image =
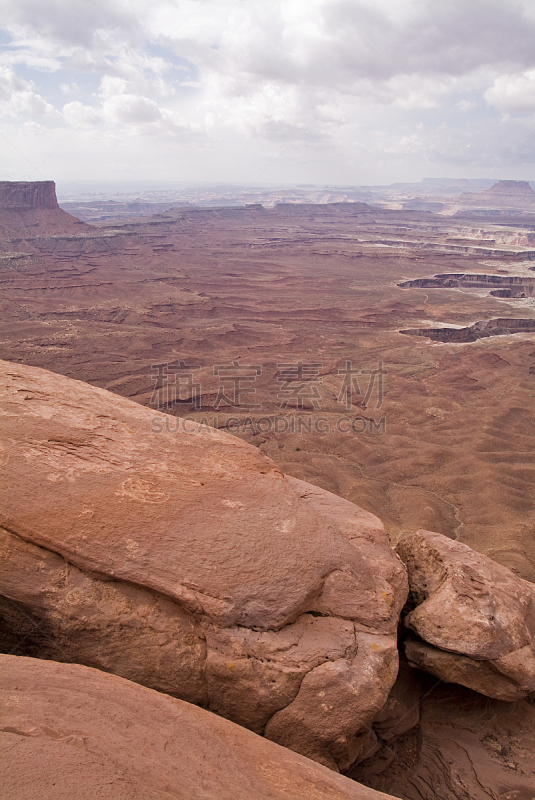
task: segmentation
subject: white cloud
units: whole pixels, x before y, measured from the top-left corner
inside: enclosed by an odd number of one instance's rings
[[[65,83],[60,84],[60,89],[62,93],[66,95],[77,94],[80,92],[80,88],[77,83],[73,82],[69,84],[63,84]]]
[[[464,112],[469,112],[473,110],[476,106],[475,102],[464,99],[457,102],[457,108]]]
[[[98,109],[94,107],[86,105],[78,101],[73,101],[64,105],[62,111],[65,121],[71,126],[77,127],[83,123],[87,123],[94,126],[102,123],[102,115],[98,113]]]
[[[496,78],[492,86],[487,89],[484,96],[488,104],[503,112],[535,112],[535,68],[519,74],[506,75]]]
[[[60,116],[54,107],[43,98],[37,91],[33,83],[18,77],[12,67],[0,66],[0,107],[4,115],[15,119],[20,118],[24,119],[28,116],[37,118],[41,121],[48,119],[59,119]]]
[[[99,39],[105,32],[116,31],[121,33],[122,37],[133,38],[141,33],[138,19],[131,9],[130,4],[119,0],[2,0],[3,18],[9,29],[22,38],[29,33],[38,38],[44,38],[64,46],[97,47]]]
[[[455,0],[431,3],[421,0],[205,0],[84,0],[0,0],[5,30],[12,39],[0,54],[0,101],[6,117],[15,126],[32,120],[51,129],[51,151],[73,128],[79,129],[68,145],[85,165],[84,146],[99,131],[114,166],[123,162],[112,149],[139,154],[154,146],[154,163],[167,175],[166,149],[189,142],[188,164],[203,179],[210,179],[208,149],[217,163],[229,170],[251,164],[261,167],[281,153],[286,175],[294,163],[296,179],[305,162],[324,176],[332,165],[334,182],[344,175],[355,182],[370,164],[404,162],[408,171],[414,169],[420,152],[420,164],[472,166],[478,170],[504,156],[500,113],[521,114],[535,110],[535,14],[532,0]],[[521,120],[511,119],[507,130],[523,132]],[[526,162],[522,147],[513,154],[520,166]],[[355,163],[354,172],[344,171],[343,163]],[[140,168],[136,154],[129,170]],[[60,165],[59,155],[47,167]],[[32,130],[26,128],[30,150]],[[43,132],[35,151],[43,146]],[[239,152],[250,154],[240,161]]]

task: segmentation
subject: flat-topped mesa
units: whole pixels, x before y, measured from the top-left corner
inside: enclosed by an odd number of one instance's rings
[[[535,193],[528,181],[506,180],[501,180],[483,192],[481,193],[486,195],[490,194],[523,195],[527,195],[535,199]]]
[[[509,208],[523,210],[527,206],[531,214],[535,205],[535,192],[528,181],[500,180],[491,187],[481,192],[475,193],[463,193],[454,201],[462,206],[468,205],[469,206],[477,205],[483,208],[504,209]]]
[[[55,181],[44,181],[21,182],[11,181],[0,181],[0,244],[2,240],[10,242],[8,250],[19,246],[13,242],[30,241],[43,243],[47,237],[65,236],[70,237],[85,237],[95,232],[93,228],[80,220],[70,215],[59,206],[56,195]],[[61,244],[56,237],[54,248],[62,248]],[[25,244],[22,248],[25,252],[34,245]]]
[[[17,211],[24,211],[32,209],[40,208],[59,209],[54,181],[16,182],[18,181],[0,181],[0,209],[7,209]]]

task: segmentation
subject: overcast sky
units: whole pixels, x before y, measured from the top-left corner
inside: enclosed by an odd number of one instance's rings
[[[535,0],[256,0],[0,0],[0,90],[1,178],[11,180],[147,180],[367,184],[420,179],[425,176],[535,179]]]

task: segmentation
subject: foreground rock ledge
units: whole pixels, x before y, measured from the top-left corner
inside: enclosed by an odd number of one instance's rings
[[[364,787],[327,769],[212,714],[182,701],[155,692],[118,677],[82,666],[1,655],[3,723],[0,738],[3,794],[13,800],[208,800],[388,800],[389,796]]]
[[[0,362],[3,390],[1,422],[5,425],[4,474],[1,491],[2,612],[10,646],[17,646],[16,633],[24,633],[23,654],[88,664],[201,705],[335,769],[346,770],[358,758],[369,725],[384,703],[397,675],[396,627],[407,593],[405,568],[391,549],[379,519],[350,503],[322,490],[286,476],[257,449],[230,435],[188,425],[188,432],[169,433],[162,424],[168,417],[102,390],[43,370]]]

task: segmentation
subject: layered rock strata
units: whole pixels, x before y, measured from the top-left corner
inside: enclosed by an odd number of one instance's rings
[[[399,331],[403,334],[414,336],[423,336],[435,341],[457,343],[473,342],[479,339],[494,336],[508,335],[522,333],[530,333],[535,331],[535,318],[522,319],[504,318],[497,318],[489,320],[482,320],[468,327],[456,328],[449,327],[422,329],[410,329]]]
[[[500,180],[488,189],[478,193],[463,193],[455,200],[462,205],[473,205],[483,207],[505,206],[512,208],[532,207],[535,203],[535,193],[528,181],[504,180]]]
[[[535,278],[509,275],[492,275],[473,273],[447,273],[436,275],[432,278],[421,278],[405,281],[398,284],[399,288],[456,288],[460,287],[479,290],[483,287],[501,287],[490,292],[494,296],[496,291],[503,291],[507,290],[512,293],[508,296],[532,296],[535,289]]]

